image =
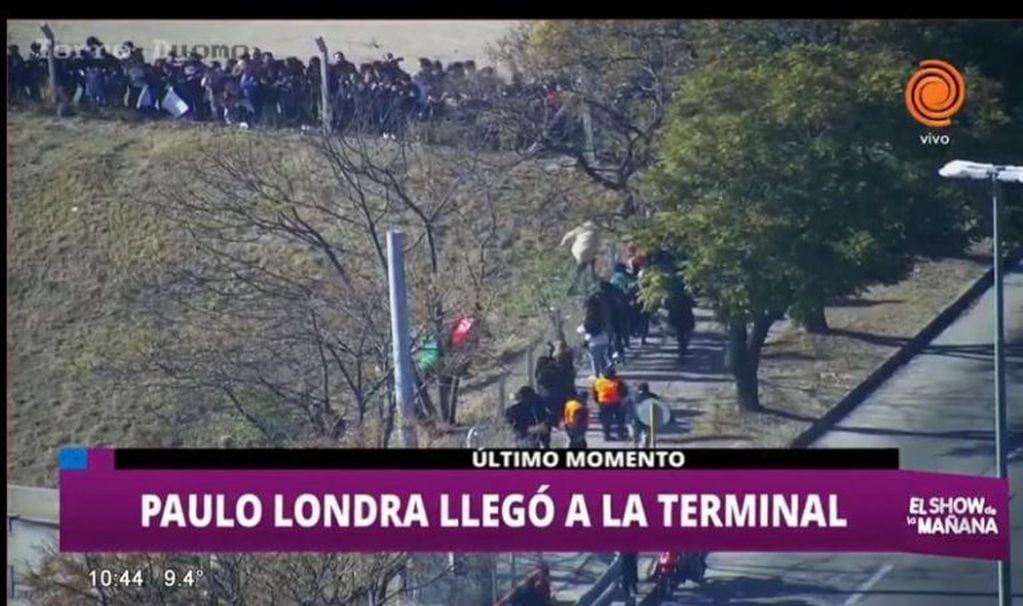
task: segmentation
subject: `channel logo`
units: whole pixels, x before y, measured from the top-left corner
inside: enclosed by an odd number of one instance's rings
[[[966,85],[963,77],[957,69],[945,61],[932,59],[920,62],[920,67],[912,76],[908,82],[905,91],[905,100],[908,111],[915,120],[928,127],[948,127],[951,123],[951,117],[958,113],[964,105],[966,97]]]

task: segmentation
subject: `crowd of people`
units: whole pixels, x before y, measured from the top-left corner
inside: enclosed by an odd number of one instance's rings
[[[548,343],[548,351],[536,361],[533,380],[536,388],[525,384],[516,391],[513,405],[506,410],[505,417],[520,448],[550,448],[552,429],[559,427],[568,435],[568,449],[586,449],[590,418],[589,399],[594,401],[605,442],[632,440],[634,446],[650,447],[650,428],[637,412],[644,401],[661,399],[646,382],[639,382],[633,391],[619,375],[615,366],[626,365],[626,355],[636,339],[644,346],[649,335],[653,308],[665,310],[669,327],[677,339],[677,357],[681,361],[687,357],[689,343],[695,329],[694,302],[681,280],[673,275],[678,261],[665,251],[648,257],[633,243],[626,245],[624,257],[614,264],[610,276],[603,280],[596,272],[596,255],[600,247],[600,230],[591,220],[567,233],[560,244],[572,243],[571,252],[578,266],[568,294],[575,293],[588,269],[593,287],[586,297],[583,322],[578,328],[589,360],[591,375],[588,389],[577,389],[575,355],[558,324],[558,343]],[[708,553],[702,552],[665,552],[659,556],[657,571],[651,579],[657,581],[659,590],[670,596],[672,587],[688,578],[702,582]],[[552,603],[549,582],[549,568],[542,564],[494,606],[547,606]],[[639,592],[638,553],[621,551],[618,581],[619,594],[634,604]],[[656,266],[672,279],[658,306],[641,303],[640,279],[651,266]]]
[[[96,37],[90,37],[77,55],[55,58],[58,95],[63,102],[86,109],[122,107],[151,118],[168,117],[204,122],[291,127],[321,125],[321,58],[313,56],[306,63],[295,57],[279,58],[256,47],[236,58],[208,61],[193,51],[182,57],[173,50],[149,63],[132,41],[125,42],[116,56]],[[519,73],[506,82],[491,65],[478,68],[474,60],[447,63],[423,57],[411,73],[402,67],[404,59],[389,53],[378,60],[356,64],[337,51],[327,67],[327,87],[333,127],[340,131],[355,129],[385,138],[402,137],[409,122],[445,119],[472,121],[499,98],[515,97],[529,101],[526,105],[542,120],[555,116],[561,106],[564,83],[555,80],[527,83]],[[24,57],[18,45],[7,46],[8,105],[42,100],[49,81],[47,59],[40,43],[32,43]]]
[[[514,397],[514,404],[506,410],[506,419],[515,434],[517,445],[524,448],[551,448],[551,431],[560,426],[568,437],[568,447],[573,449],[587,448],[586,436],[590,421],[588,401],[596,405],[598,419],[606,441],[633,441],[637,446],[645,441],[646,423],[636,414],[637,406],[648,400],[659,400],[646,383],[639,383],[633,391],[618,374],[616,368],[627,364],[627,353],[637,339],[644,346],[649,335],[652,311],[640,301],[640,278],[652,261],[633,244],[628,244],[623,261],[615,263],[609,279],[596,278],[594,291],[586,297],[583,323],[578,327],[590,363],[591,383],[587,391],[576,388],[575,355],[560,330],[558,344],[548,343],[548,351],[537,360],[534,372],[534,385],[521,385]],[[677,355],[680,361],[685,359],[695,325],[694,302],[680,281],[674,281],[661,305],[667,312],[668,323],[677,340]],[[580,267],[589,267],[595,276],[594,262],[586,255],[576,254]],[[585,224],[572,232],[576,238],[593,236]],[[654,258],[655,263],[672,262]]]

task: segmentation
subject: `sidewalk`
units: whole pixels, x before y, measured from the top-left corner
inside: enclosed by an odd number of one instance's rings
[[[747,440],[731,436],[708,438],[688,437],[694,419],[709,412],[705,404],[711,393],[723,388],[730,388],[732,380],[724,365],[726,340],[710,311],[696,308],[696,327],[689,349],[689,356],[683,364],[678,363],[676,338],[665,327],[653,326],[646,346],[639,347],[638,339],[627,353],[626,363],[617,367],[618,373],[632,391],[639,382],[647,382],[650,388],[673,413],[673,422],[657,434],[657,446],[667,448],[690,447],[741,447],[750,445]],[[558,603],[573,603],[586,593],[601,576],[614,557],[615,553],[597,554],[577,552],[568,553],[516,554],[516,572],[519,579],[530,567],[545,561],[551,568],[553,593]],[[591,425],[587,438],[589,448],[632,448],[632,441],[605,441],[597,418],[596,404],[590,400]],[[659,554],[640,554],[639,563],[639,595],[645,595],[653,589],[653,584],[646,580]],[[576,383],[577,389],[590,390],[592,383],[589,366],[585,364],[578,372]],[[499,577],[502,587],[509,587],[510,573],[506,563]],[[563,443],[555,439],[555,447],[564,447]],[[611,604],[625,604],[620,599]]]
[[[664,327],[652,327],[646,346],[640,347],[635,339],[633,348],[627,351],[626,364],[616,367],[620,376],[632,392],[640,382],[647,382],[652,393],[657,394],[665,405],[672,410],[673,421],[656,435],[658,447],[675,448],[697,444],[701,447],[741,447],[750,445],[747,439],[730,436],[692,438],[688,436],[695,418],[707,413],[706,403],[711,393],[731,385],[732,378],[725,368],[725,338],[709,310],[695,308],[696,326],[689,348],[689,357],[681,365],[677,359],[677,343],[675,337]],[[597,419],[596,406],[591,397],[590,408],[592,423],[586,439],[590,448],[620,448],[631,447],[631,442],[614,441],[606,442]],[[592,378],[588,367],[579,370],[576,388],[590,390]]]

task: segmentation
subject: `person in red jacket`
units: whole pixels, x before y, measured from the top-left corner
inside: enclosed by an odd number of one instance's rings
[[[497,602],[494,606],[549,606],[552,602],[552,594],[550,584],[549,569],[546,564],[541,564],[528,575],[524,581],[517,586],[507,595]]]

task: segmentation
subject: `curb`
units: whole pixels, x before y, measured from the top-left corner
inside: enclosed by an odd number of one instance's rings
[[[862,381],[790,443],[789,448],[807,448],[849,414],[885,381],[923,349],[976,301],[993,283],[994,268],[990,267],[929,322],[920,332],[881,363]],[[1023,248],[1009,252],[1003,260],[1003,267],[1011,267],[1023,259]]]

